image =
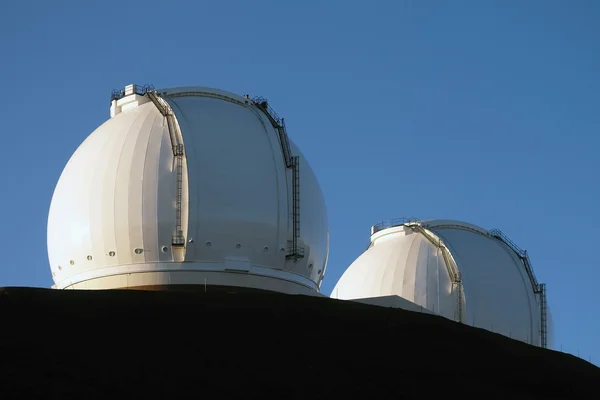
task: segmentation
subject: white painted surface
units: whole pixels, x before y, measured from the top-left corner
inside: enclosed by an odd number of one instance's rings
[[[444,260],[438,248],[432,245],[424,236],[414,232],[408,227],[401,226],[382,230],[374,234],[372,238],[372,246],[355,261],[342,276],[333,290],[332,297],[342,299],[368,298],[395,295],[401,297],[447,318],[454,319],[455,307],[455,298],[452,293],[452,286]]]
[[[389,308],[399,308],[410,311],[428,314],[435,314],[431,310],[424,307],[418,305],[403,298],[399,296],[383,296],[379,297],[372,297],[370,298],[354,299],[350,301],[366,304]]]
[[[486,229],[456,221],[434,220],[420,223],[430,235],[440,240],[449,251],[462,276],[465,301],[463,305],[464,322],[540,346],[540,314],[537,300],[523,264],[516,254],[504,244],[488,235]],[[372,235],[372,245],[348,268],[332,291],[331,298],[351,299],[397,295],[446,317],[454,320],[457,303],[451,292],[452,287],[444,261],[437,248],[421,234],[406,226],[399,226],[381,230]]]
[[[156,265],[170,265],[181,271],[196,270],[217,265],[222,271],[220,281],[230,274],[233,284],[243,282],[239,272],[270,277],[275,270],[277,276],[272,279],[274,287],[282,287],[275,281],[285,280],[317,292],[325,270],[328,248],[328,232],[325,202],[319,185],[307,161],[292,143],[292,153],[300,157],[301,245],[305,247],[305,257],[296,263],[285,259],[291,234],[291,170],[285,167],[277,134],[265,116],[241,96],[210,88],[188,87],[158,90],[173,97],[168,98],[179,123],[185,147],[183,217],[187,244],[184,262],[174,262],[171,242],[175,221],[175,174],[170,138],[165,119],[145,96],[133,95],[110,105],[118,112],[89,136],[72,156],[59,179],[51,204],[48,223],[48,253],[54,280],[58,288],[70,287],[86,280],[112,276],[120,270],[125,274],[133,266],[137,273],[158,273]],[[120,280],[103,280],[110,287]]]

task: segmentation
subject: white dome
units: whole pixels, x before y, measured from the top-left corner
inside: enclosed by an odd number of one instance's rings
[[[299,157],[299,185],[294,184],[293,169],[286,166],[278,133],[268,115],[248,98],[202,86],[159,90],[150,94],[136,90],[112,101],[111,118],[94,131],[73,154],[60,177],[51,202],[48,223],[48,251],[51,270],[57,288],[115,288],[183,284],[192,284],[251,287],[293,293],[317,293],[325,271],[328,252],[328,228],[324,198],[314,173],[296,146],[291,144],[291,155]],[[301,220],[294,221],[299,213],[293,209],[294,190],[298,186]],[[185,151],[177,154],[172,145],[178,136]],[[158,110],[161,105],[175,115],[167,118]],[[293,252],[294,231],[298,244]],[[294,222],[300,223],[300,229],[294,230]]]
[[[332,292],[331,297],[343,299],[355,299],[396,295],[448,318],[503,334],[536,345],[541,345],[541,319],[539,285],[529,277],[527,267],[512,243],[499,232],[490,232],[477,226],[457,221],[434,220],[418,222],[411,221],[372,227],[371,246],[345,271]]]

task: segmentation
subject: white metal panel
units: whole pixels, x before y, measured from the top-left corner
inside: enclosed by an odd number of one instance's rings
[[[536,311],[537,305],[535,296],[523,265],[510,249],[499,241],[472,231],[454,228],[431,228],[449,248],[461,271],[466,299],[467,323],[534,344],[539,345],[539,322]]]
[[[132,174],[134,155],[136,151],[136,145],[140,136],[138,132],[146,131],[150,129],[153,121],[148,116],[152,111],[151,105],[147,105],[136,110],[137,115],[130,128],[126,131],[122,133],[123,141],[121,148],[116,155],[118,157],[115,182],[128,184],[115,184],[114,210],[116,253],[121,264],[134,262],[135,253],[131,250],[136,247],[142,247],[144,243],[132,238],[139,231],[130,223],[135,221],[137,213],[136,210],[141,209],[141,191],[131,192],[132,181],[134,177]]]
[[[131,135],[131,142],[135,140],[133,149],[130,154],[131,161],[129,182],[128,189],[128,197],[130,201],[128,212],[130,243],[130,248],[141,248],[145,251],[141,254],[132,254],[132,259],[134,263],[142,263],[146,261],[155,261],[157,256],[156,239],[151,236],[145,238],[144,226],[146,225],[144,218],[144,208],[147,203],[151,203],[151,199],[147,198],[143,188],[147,184],[147,180],[144,175],[149,169],[146,168],[147,153],[150,142],[151,132],[158,130],[162,135],[161,121],[162,117],[152,109],[153,105],[149,105],[145,106],[148,112],[147,118],[144,118],[144,124],[137,135]]]
[[[348,268],[332,291],[332,297],[343,299],[367,298],[396,295],[433,311],[448,318],[454,319],[455,302],[449,276],[443,259],[438,256],[438,249],[434,246],[421,235],[406,227],[395,227],[379,232],[373,236],[372,246],[367,250]]]
[[[161,160],[159,156],[162,142],[165,137],[169,137],[168,129],[163,116],[156,110],[153,124],[151,129],[147,132],[139,133],[147,138],[146,145],[143,149],[140,145],[140,152],[138,156],[143,155],[143,175],[142,190],[141,194],[142,198],[142,226],[144,250],[144,258],[146,262],[160,260],[163,255],[161,248],[166,245],[170,255],[170,240],[166,242],[159,240],[158,223],[159,208],[158,203],[160,182],[158,178]],[[153,103],[148,105],[154,107]]]
[[[151,138],[149,133],[158,127],[156,139],[160,142],[165,132],[158,112],[152,104],[145,104],[139,107],[121,113],[98,128],[78,149],[65,167],[54,194],[50,209],[48,228],[49,258],[52,265],[61,266],[61,274],[56,274],[55,281],[59,283],[70,277],[95,268],[139,262],[144,262],[143,255],[136,255],[134,251],[137,247],[145,249],[142,233],[142,205],[153,202],[152,196],[144,197],[141,189],[143,172],[147,172],[152,178],[148,182],[156,182],[156,166],[153,173],[146,168],[146,149]],[[156,219],[156,211],[151,218]],[[75,265],[69,264],[72,259]]]
[[[127,124],[121,124],[120,129],[111,132],[111,138],[105,147],[104,156],[99,163],[94,180],[97,182],[99,193],[93,198],[92,208],[100,211],[101,218],[100,219],[103,242],[106,245],[105,252],[110,254],[107,260],[107,265],[117,265],[121,264],[121,257],[124,263],[127,255],[118,253],[116,231],[118,222],[115,217],[115,207],[118,200],[115,196],[117,189],[123,182],[117,182],[117,172],[123,146],[128,132],[141,113],[141,108],[137,108],[125,113],[120,114],[120,116],[127,118]],[[110,256],[112,251],[115,256]]]
[[[175,235],[176,204],[175,206],[176,177],[174,169],[174,158],[171,141],[168,131],[166,120],[162,119],[162,130],[153,130],[151,145],[148,150],[147,158],[147,162],[151,164],[157,162],[154,179],[157,183],[156,192],[148,193],[146,197],[154,197],[156,204],[156,214],[152,217],[156,225],[156,239],[152,238],[153,247],[157,247],[158,259],[161,261],[173,261],[172,237]],[[158,249],[166,246],[169,250],[165,252]],[[183,233],[187,236],[187,231]]]
[[[287,209],[287,196],[281,197],[278,188],[277,170],[286,170],[279,151],[274,153],[269,136],[275,137],[275,131],[266,127],[253,110],[228,101],[197,96],[171,98],[178,118],[187,152],[190,198],[195,200],[190,208],[189,235],[195,241],[187,247],[196,247],[195,252],[186,253],[186,261],[203,261],[205,252],[210,260],[221,261],[228,257],[245,256],[255,265],[279,265],[285,260],[285,252],[280,252],[278,248],[285,247],[285,243],[279,243],[278,232],[280,228],[279,211],[281,207]],[[282,229],[287,232],[287,225],[281,225]]]
[[[401,292],[403,297],[411,301],[415,302],[415,286],[419,284],[416,279],[416,276],[419,251],[421,241],[419,240],[417,235],[412,234],[412,232],[407,229],[403,233],[411,238],[404,242],[405,246],[394,246],[395,250],[393,254],[397,254],[398,250],[396,249],[402,249],[401,251],[406,252],[406,264],[400,269],[402,276],[401,282],[402,290]],[[398,241],[399,232],[394,235]],[[397,260],[395,264],[397,265]]]

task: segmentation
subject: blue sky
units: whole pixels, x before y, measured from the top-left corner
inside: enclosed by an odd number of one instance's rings
[[[323,292],[329,293],[347,266],[363,251],[369,239],[369,226],[381,220],[404,216],[459,219],[488,228],[500,228],[529,253],[539,280],[547,283],[555,324],[557,346],[600,364],[600,319],[600,268],[598,264],[600,105],[600,2],[594,1],[314,1],[290,2],[265,1],[143,1],[25,1],[0,3],[0,107],[1,127],[0,165],[3,193],[0,199],[1,286],[51,286],[46,250],[46,219],[53,188],[67,160],[86,136],[109,117],[109,92],[130,83],[151,83],[158,87],[200,85],[267,97],[278,113],[286,118],[290,135],[307,156],[321,183],[328,206],[332,248]]]

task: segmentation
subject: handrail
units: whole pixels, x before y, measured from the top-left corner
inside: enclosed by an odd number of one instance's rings
[[[149,84],[145,85],[134,85],[135,90],[133,94],[144,95],[150,91],[154,91],[155,89],[153,85]],[[111,102],[114,100],[118,100],[124,97],[125,97],[125,89],[120,89],[122,90],[113,90],[111,93]]]
[[[416,223],[421,220],[414,218],[400,217],[402,218],[397,218],[380,222],[376,224],[371,227],[371,235],[384,229],[403,225],[408,224]]]
[[[283,127],[283,119],[278,116],[275,112],[270,106],[267,99],[257,96],[252,98],[252,102],[260,108],[264,110],[271,121],[275,127],[280,128],[278,127]]]
[[[491,236],[507,245],[510,249],[516,253],[523,263],[533,289],[534,293],[539,295],[540,303],[540,332],[541,348],[547,348],[547,299],[546,284],[537,282],[527,251],[520,248],[501,231],[498,229],[491,229],[489,232]]]
[[[519,247],[499,229],[494,228],[494,229],[489,230],[490,235],[491,235],[500,239],[506,243],[512,250],[516,252],[519,256],[524,257],[527,255],[526,250],[524,250]]]
[[[527,251],[520,248],[501,231],[498,229],[491,229],[489,232],[491,236],[497,239],[507,245],[512,251],[516,253],[523,263],[527,274],[530,280],[534,293],[540,293],[541,289],[533,270]]]

